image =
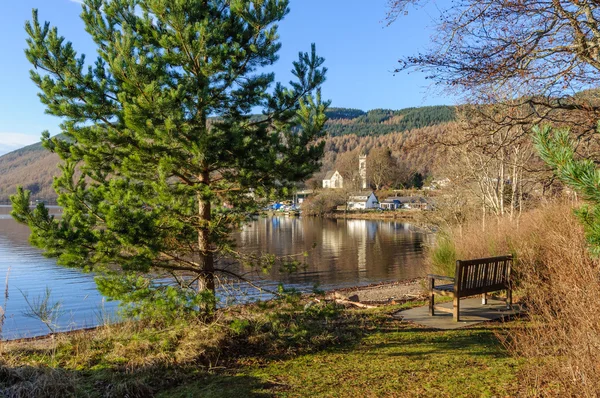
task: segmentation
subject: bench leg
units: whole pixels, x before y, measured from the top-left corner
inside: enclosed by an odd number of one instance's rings
[[[460,303],[459,298],[456,296],[454,296],[453,303],[453,318],[454,322],[458,322],[459,321],[459,317]]]
[[[487,305],[487,294],[485,293],[483,293],[481,299],[482,297],[482,305]]]
[[[434,316],[434,309],[435,295],[433,291],[434,285],[434,279],[431,279],[430,282],[430,291],[429,310],[429,314],[430,316]]]
[[[512,289],[510,288],[508,289],[507,290],[507,307],[509,310],[512,309]]]

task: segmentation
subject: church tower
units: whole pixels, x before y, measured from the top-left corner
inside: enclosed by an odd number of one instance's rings
[[[361,182],[361,189],[367,189],[367,157],[364,153],[359,156],[359,174]]]

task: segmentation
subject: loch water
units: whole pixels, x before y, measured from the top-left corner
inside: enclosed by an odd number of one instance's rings
[[[280,216],[256,218],[234,236],[239,251],[248,254],[270,253],[279,256],[296,255],[305,265],[291,275],[275,266],[267,273],[234,263],[227,266],[234,272],[244,274],[257,285],[273,291],[280,284],[303,291],[310,291],[316,286],[322,290],[409,279],[424,276],[423,247],[430,237],[409,224],[391,221],[331,219]],[[95,326],[116,312],[118,303],[107,300],[97,291],[93,274],[58,266],[55,260],[44,257],[41,251],[28,244],[29,229],[15,222],[9,215],[10,207],[0,205],[0,305],[6,312],[1,338],[10,339],[48,334],[48,330],[40,320],[25,316],[28,308],[25,296],[31,303],[43,296],[47,287],[51,289],[51,302],[61,302],[60,317],[56,320],[57,332]],[[221,304],[269,298],[268,294],[247,286],[231,282],[218,292]],[[53,208],[53,212],[60,213],[60,208]]]

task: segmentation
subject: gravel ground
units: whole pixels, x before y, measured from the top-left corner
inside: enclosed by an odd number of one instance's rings
[[[389,283],[360,287],[341,289],[330,292],[334,297],[352,301],[364,303],[383,304],[397,302],[407,301],[426,298],[424,284],[424,279],[417,279],[408,281]]]

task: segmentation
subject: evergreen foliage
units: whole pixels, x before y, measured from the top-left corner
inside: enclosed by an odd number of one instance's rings
[[[413,174],[409,183],[409,187],[413,187],[419,189],[423,188],[425,178],[422,174],[417,172],[418,173]]]
[[[571,137],[568,129],[553,129],[549,126],[534,127],[534,138],[536,147],[541,157],[549,166],[553,168],[558,178],[568,186],[577,191],[583,199],[589,202],[576,210],[576,214],[583,225],[590,250],[594,256],[600,256],[600,170],[591,159],[580,159],[576,158],[575,150],[576,146],[574,141]]]
[[[82,18],[98,49],[98,57],[91,65],[48,23],[39,23],[36,10],[26,28],[28,35],[26,55],[34,68],[30,73],[48,113],[63,118],[62,138],[43,133],[43,145],[60,156],[62,173],[53,183],[64,211],[61,219],[52,218],[43,204],[30,211],[30,193],[20,188],[12,198],[14,219],[31,227],[31,242],[62,265],[109,273],[97,283],[103,294],[126,302],[165,302],[165,308],[183,302],[174,295],[173,285],[195,309],[198,303],[190,296],[197,283],[202,296],[215,291],[215,274],[232,274],[214,262],[216,256],[237,256],[228,234],[241,225],[256,206],[254,198],[285,190],[319,169],[324,144],[316,142],[322,137],[328,103],[321,100],[320,91],[326,72],[313,44],[311,52],[299,54],[292,71],[296,79],[287,87],[277,83],[273,74],[260,71],[276,61],[279,44],[276,24],[288,13],[288,0],[267,0],[258,2],[247,0],[84,0]],[[260,119],[249,116],[256,108],[263,110]]]
[[[411,130],[444,123],[455,120],[455,112],[453,107],[447,106],[428,106],[430,107],[408,108],[400,110],[376,109],[360,114],[354,110],[347,110],[351,112],[344,112],[336,111],[327,123],[326,126],[327,133],[332,136],[337,136],[349,134],[354,134],[360,136],[376,136]],[[348,117],[340,117],[348,113]]]
[[[365,114],[365,112],[359,109],[343,108],[330,108],[325,112],[329,120],[344,119],[354,119]]]

